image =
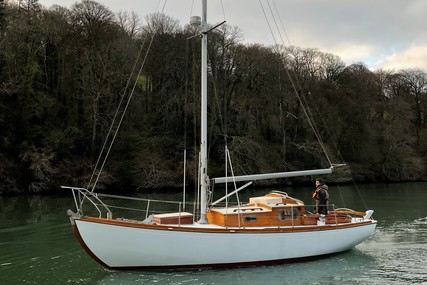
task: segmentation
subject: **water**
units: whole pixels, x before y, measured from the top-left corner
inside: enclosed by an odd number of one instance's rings
[[[427,183],[390,184],[380,184],[360,185],[356,190],[352,187],[330,187],[331,203],[344,204],[346,208],[365,209],[365,204],[375,210],[374,216],[378,221],[378,227],[372,237],[352,250],[326,258],[306,262],[269,266],[215,270],[171,271],[162,272],[150,271],[113,271],[105,269],[92,260],[80,246],[74,235],[65,211],[73,206],[71,194],[64,196],[32,196],[0,198],[0,284],[342,284],[427,284]],[[301,198],[309,204],[310,189],[306,188],[285,189],[290,195]],[[250,189],[246,195],[258,194],[260,190]]]

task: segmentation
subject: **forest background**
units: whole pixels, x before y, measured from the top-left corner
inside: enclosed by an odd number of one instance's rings
[[[69,9],[59,6],[48,9],[40,6],[37,0],[0,1],[0,194],[35,193],[58,191],[60,185],[87,186],[99,155],[109,132],[117,129],[110,127],[120,102],[132,97],[120,129],[97,186],[106,189],[162,189],[166,187],[181,187],[183,179],[183,151],[187,152],[187,184],[193,187],[197,182],[198,149],[199,141],[200,41],[195,27],[181,24],[165,14],[148,14],[144,22],[134,13],[114,13],[100,3],[86,0],[78,2]],[[346,65],[338,56],[313,49],[243,43],[238,27],[223,25],[209,33],[209,133],[209,170],[212,177],[224,175],[224,152],[227,145],[236,175],[297,170],[330,167],[330,163],[346,163],[346,167],[338,167],[335,174],[328,178],[330,182],[427,181],[427,73],[419,69],[391,70],[369,70],[364,63]],[[330,159],[327,160],[305,115],[303,105],[321,139]],[[308,178],[288,179],[285,183],[302,183]],[[143,65],[141,73],[136,72]]]

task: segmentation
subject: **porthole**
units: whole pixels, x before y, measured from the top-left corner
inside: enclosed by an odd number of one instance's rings
[[[250,215],[252,216],[245,216],[244,218],[244,222],[256,222],[257,218],[258,217],[254,216]]]

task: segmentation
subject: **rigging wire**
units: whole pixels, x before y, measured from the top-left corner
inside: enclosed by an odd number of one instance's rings
[[[225,148],[224,147],[225,163],[225,173],[227,176],[228,170],[227,171],[229,163],[233,178],[234,176],[234,172],[231,163],[231,159],[230,154],[228,149],[227,136],[227,125],[225,122],[227,113],[226,106],[221,109],[219,97],[220,89],[218,85],[218,75],[219,75],[213,67],[215,66],[212,61],[212,56],[210,56],[208,50],[208,59],[212,76],[212,81],[214,93],[215,103],[213,106],[216,107],[219,119],[220,128],[223,133],[224,142]],[[208,30],[213,32],[216,28],[220,26],[226,22],[226,18],[224,6],[223,1],[221,0],[221,4],[223,15],[223,20],[224,21]],[[223,85],[221,86],[223,90],[224,102],[227,94],[226,89],[227,76],[226,72],[223,72]],[[228,208],[228,186],[227,182],[225,186],[226,198],[226,208]],[[226,37],[225,29],[224,32],[217,33],[225,43]],[[213,193],[214,189],[212,189],[210,199],[214,198],[213,197]],[[222,50],[223,56],[226,52],[224,46]],[[235,190],[237,188],[236,181],[234,181]],[[239,197],[236,193],[237,200],[239,204]],[[221,64],[225,63],[222,60],[220,63]],[[224,114],[220,111],[223,110]]]
[[[267,16],[266,12],[262,3],[262,0],[259,0],[259,2],[265,18],[271,34],[276,45],[277,47],[277,42],[273,31]]]
[[[287,33],[284,27],[284,25],[274,0],[273,1],[273,5],[274,7],[283,31],[290,46],[292,46],[292,45],[289,38]],[[282,40],[282,43],[285,47],[285,41],[284,41],[275,17],[273,12],[271,8],[270,2],[267,0],[270,10],[271,13],[275,22],[276,26]],[[306,98],[302,92],[301,97],[305,102],[305,104],[301,104],[304,106],[302,107],[307,106],[308,111],[310,118],[314,117],[310,107],[309,109],[308,105],[309,106]],[[317,126],[313,120],[313,127],[315,128],[315,132],[316,136],[320,133]],[[320,142],[322,148],[324,148],[324,144],[322,139],[320,135],[318,136],[319,144]],[[295,73],[294,74],[294,75],[297,81],[299,89],[302,91],[302,88],[300,83]],[[332,164],[328,157],[329,162],[332,166]],[[328,156],[326,152],[324,151],[326,156]],[[320,116],[322,120],[324,119]],[[327,126],[326,124],[323,125]]]
[[[212,81],[214,92],[215,103],[217,103],[212,106],[216,106],[220,123],[220,128],[223,133],[224,144],[225,148],[224,147],[225,163],[225,176],[228,173],[227,168],[228,165],[227,160],[231,165],[231,160],[230,155],[228,149],[227,135],[228,131],[226,121],[227,117],[227,107],[225,104],[223,109],[222,107],[221,109],[219,97],[218,79],[218,75],[213,67],[214,66],[212,63],[211,58],[208,51],[208,60],[210,64],[211,68],[212,77]],[[226,89],[227,76],[225,71],[223,72],[223,87],[222,85],[223,93],[223,100],[225,103],[227,94]],[[222,6],[223,10],[224,21],[220,24],[211,29],[212,30],[221,25],[226,21],[225,17],[224,6]],[[225,189],[226,197],[228,194],[228,182],[225,185]],[[224,42],[226,39],[225,32],[221,33],[222,39]],[[226,209],[228,206],[228,197],[226,203]],[[225,49],[222,49],[223,54],[225,53]],[[235,189],[238,188],[234,182]],[[236,199],[239,200],[238,194]],[[213,189],[212,193],[211,197],[213,197]],[[223,4],[222,0],[220,4]],[[220,111],[222,110],[224,114]],[[220,63],[223,64],[223,61]]]
[[[283,44],[284,42],[284,40],[282,36],[282,33],[281,33],[275,17],[273,12],[271,8],[270,2],[267,0],[267,4],[269,8],[270,12],[270,13],[272,16],[274,23],[276,27],[277,31],[279,31],[279,35],[282,42]]]
[[[301,90],[301,96],[298,96],[299,94],[300,93],[296,92],[298,99],[300,102],[309,123],[312,128],[317,139],[330,165],[332,165],[332,163],[330,159],[324,142],[321,136],[318,128],[315,121],[313,119],[314,117],[310,107],[305,96],[304,95],[301,84],[299,81],[298,77],[295,73],[295,71],[294,70],[293,74],[297,82],[299,90]],[[283,45],[286,45],[285,44],[282,36],[280,32],[280,37],[282,40]],[[280,31],[275,18],[273,18],[276,24],[278,31]],[[288,39],[289,45],[290,43],[289,38],[286,33],[286,31],[285,30],[286,38]],[[269,3],[270,10],[273,16],[273,11],[271,11],[271,6]],[[281,14],[277,13],[279,18],[280,20],[280,15]],[[276,10],[278,13],[276,5],[273,6],[276,7]],[[283,23],[282,21],[279,22]]]
[[[312,116],[311,112],[308,106],[306,101],[305,103],[303,97],[302,87],[297,76],[294,71],[292,75],[291,75],[288,68],[284,68],[296,96],[300,103],[304,114],[310,127],[312,128],[313,132],[317,139],[321,148],[324,153],[329,164],[332,165],[332,163],[330,159],[327,151],[322,139],[321,140],[320,134],[316,125],[314,121],[310,115]],[[261,7],[273,38],[277,48],[279,45],[274,36],[272,28],[266,12],[262,3],[262,0],[259,0]],[[267,4],[270,8],[270,13],[272,14],[273,20],[280,36],[283,46],[287,46],[286,45],[281,35],[281,32],[278,25],[273,12],[271,9],[271,5],[269,4],[269,0],[266,0]]]
[[[194,0],[192,0],[191,5],[190,13],[189,17],[193,16],[193,10],[194,4]]]
[[[183,136],[184,144],[184,167],[183,200],[185,203],[186,189],[186,176],[187,172],[186,168],[187,154],[187,127],[188,123],[187,116],[187,111],[186,113],[187,108],[189,92],[188,87],[189,89],[189,78],[190,62],[189,58],[190,52],[190,44],[189,46],[190,41],[194,37],[190,37],[186,39],[185,52],[185,75],[184,98],[183,114],[184,118],[184,132]],[[195,65],[193,55],[191,58],[192,67],[193,69]],[[193,9],[194,1],[193,0],[191,8],[190,17],[191,19]],[[194,52],[194,46],[192,43],[191,48],[191,56]],[[195,143],[194,150],[197,148],[196,137],[193,143]],[[195,197],[195,201],[198,203],[197,197]],[[195,128],[194,126],[194,133],[196,133]]]
[[[289,38],[285,28],[284,29],[284,25],[279,13],[277,7],[275,3],[275,1],[273,1],[273,5],[277,14],[283,31],[286,37],[288,43],[292,46],[292,45]],[[282,37],[282,40],[284,43],[283,39]],[[279,28],[278,30],[280,30]]]
[[[141,46],[140,51],[138,54],[137,59],[136,59],[130,75],[128,79],[124,90],[114,116],[112,122],[108,131],[107,136],[102,147],[93,171],[87,187],[89,189],[93,179],[98,169],[99,164],[108,142],[113,128],[118,115],[125,96],[127,90],[129,86],[131,78],[136,68],[137,63],[142,53],[143,48],[145,44],[144,42]],[[93,191],[94,187],[92,190]]]
[[[290,46],[292,46],[292,45],[289,38],[287,33],[284,27],[284,25],[279,12],[276,5],[274,0],[273,1],[273,5],[274,7],[283,31]],[[282,40],[283,45],[285,45],[285,40],[284,42],[281,32],[280,34],[280,29],[277,23],[272,10],[269,1],[268,3],[270,10],[271,13],[276,24],[276,27],[279,32],[280,36]],[[302,93],[302,98],[305,102],[305,106],[309,106],[305,96]],[[314,117],[312,112],[310,108],[308,108],[308,111],[312,119]],[[314,124],[317,133],[320,133],[318,129],[316,124]],[[321,136],[319,136],[319,137],[321,141],[321,145],[324,145],[323,141],[321,138]],[[302,90],[301,85],[299,82],[298,83],[300,90]],[[298,80],[298,77],[294,74],[296,79]],[[320,115],[320,117],[323,122],[323,119]],[[327,126],[325,123],[323,124],[326,126]],[[315,107],[317,106],[316,104]]]
[[[92,192],[94,191],[99,180],[101,174],[109,155],[123,120],[138,83],[138,79],[141,74],[144,67],[156,33],[153,33],[142,63],[140,68],[135,79],[134,84],[128,97],[127,102],[121,115],[119,122],[118,122],[109,146],[102,163],[91,191]],[[129,86],[129,83],[141,55],[142,55],[143,45],[141,45],[140,53],[138,55],[124,91],[114,117],[110,128],[99,156],[95,167],[89,183],[88,188],[89,188],[95,174],[100,161],[103,154],[106,146],[109,139],[114,125],[115,125],[117,117],[122,106],[126,92]],[[161,12],[163,13],[168,0],[164,0],[164,3]],[[159,0],[157,5],[156,10],[157,11],[159,7],[162,0]]]
[[[221,0],[221,4],[223,15],[224,21],[228,20],[226,18],[225,11],[224,7],[223,0]]]
[[[189,50],[189,46],[188,39],[186,39],[185,55],[185,71],[186,69],[185,76],[184,98],[183,117],[184,115],[184,135],[183,133],[184,139],[184,160],[183,167],[184,165],[183,176],[184,174],[183,181],[183,200],[184,210],[185,212],[186,190],[186,169],[187,143],[187,118],[186,114],[188,91],[188,64]]]
[[[331,162],[327,153],[326,148],[321,137],[317,126],[313,120],[307,115],[309,114],[312,118],[314,117],[311,108],[307,107],[308,111],[306,111],[305,105],[308,106],[306,98],[302,92],[302,88],[297,76],[294,71],[293,73],[298,87],[302,94],[300,96],[296,89],[292,79],[290,76],[288,69],[285,70],[291,82],[293,88],[301,105],[309,123],[313,130],[318,140],[321,147],[325,154],[327,159],[331,166],[335,166]],[[350,167],[348,167],[350,174],[351,179],[356,190],[361,198],[363,204],[366,209],[368,209],[367,203],[361,194],[361,192],[355,181],[353,177],[352,171]],[[288,43],[292,46],[292,45],[284,27],[283,22],[281,18],[274,0],[272,0],[274,7],[283,31],[285,34]],[[269,0],[266,0],[270,9],[270,13],[272,14],[278,32],[282,41],[283,46],[286,46],[275,18],[270,4]],[[346,162],[340,151],[338,151],[338,155],[342,162]],[[263,7],[261,0],[259,0],[263,10],[267,22],[269,22]],[[339,187],[338,188],[341,200],[345,204],[343,200],[342,194]],[[322,116],[320,116],[326,128],[328,128],[327,124],[323,120]],[[335,148],[339,148],[333,141]],[[271,33],[273,33],[271,27],[270,29]],[[329,129],[328,133],[332,133]],[[305,104],[301,101],[304,100]],[[270,28],[270,24],[268,23],[268,24]],[[277,46],[277,42],[275,41],[275,42]]]

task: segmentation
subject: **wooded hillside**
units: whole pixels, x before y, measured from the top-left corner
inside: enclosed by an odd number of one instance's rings
[[[87,0],[78,2],[70,9],[57,6],[48,10],[39,6],[36,0],[25,1],[25,5],[10,4],[0,1],[0,194],[45,192],[66,185],[86,187],[122,97],[126,101],[132,93],[132,99],[97,187],[150,188],[177,187],[183,182],[183,150],[187,150],[188,184],[194,186],[198,158],[199,130],[200,48],[199,38],[187,39],[198,33],[194,27],[180,25],[176,20],[161,14],[148,15],[144,21],[134,14],[114,13],[99,3]],[[331,179],[346,180],[352,177],[358,181],[404,181],[427,180],[427,73],[418,69],[392,71],[382,70],[371,71],[362,63],[346,66],[339,57],[314,49],[303,49],[296,47],[268,47],[256,44],[243,44],[238,28],[225,25],[212,32],[209,39],[209,169],[211,177],[223,176],[225,141],[228,146],[236,175],[330,167],[304,114],[303,105],[315,123],[332,163],[347,163],[348,167],[340,168]],[[151,42],[151,47],[141,73],[137,72],[142,65]]]

